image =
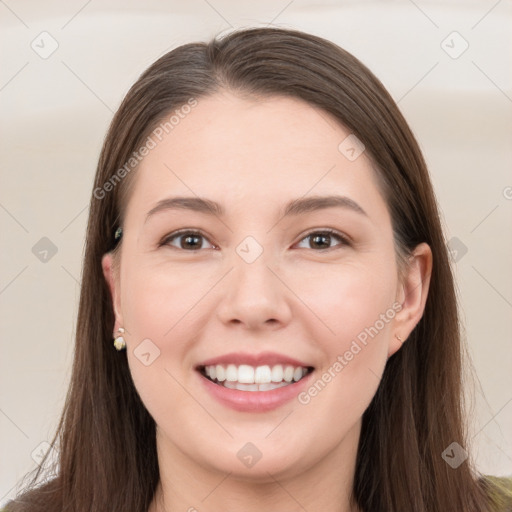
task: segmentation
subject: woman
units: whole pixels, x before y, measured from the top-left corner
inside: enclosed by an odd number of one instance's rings
[[[431,182],[418,145],[395,104],[376,77],[354,57],[328,41],[293,30],[258,28],[237,31],[207,44],[187,44],[161,57],[134,83],[113,119],[99,161],[90,208],[72,380],[58,432],[59,466],[53,479],[8,505],[7,511],[200,511],[269,510],[378,511],[505,510],[505,493],[473,471],[466,449],[461,398],[462,354],[453,281]]]

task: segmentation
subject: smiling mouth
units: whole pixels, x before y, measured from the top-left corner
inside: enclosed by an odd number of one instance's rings
[[[220,386],[231,389],[236,389],[242,391],[269,391],[283,387],[292,385],[311,373],[315,369],[312,367],[308,367],[288,365],[275,365],[271,366],[267,365],[258,366],[229,364],[227,365],[211,365],[197,367],[203,377]]]

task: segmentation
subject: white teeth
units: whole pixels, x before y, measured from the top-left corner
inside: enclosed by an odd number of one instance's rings
[[[280,382],[278,383],[268,383],[260,384],[259,386],[259,390],[262,391],[267,391],[279,388],[287,385],[288,384],[284,382]]]
[[[286,382],[274,383],[253,384],[249,384],[235,383],[226,381],[223,383],[224,387],[231,389],[235,389],[245,391],[268,391],[282,387],[288,385]]]
[[[270,383],[272,379],[271,370],[269,366],[258,366],[255,371],[254,382],[260,384],[266,383]]]
[[[266,391],[296,382],[303,378],[308,372],[307,368],[300,366],[296,367],[289,365],[275,365],[271,368],[268,364],[256,367],[244,364],[238,366],[233,364],[226,365],[210,365],[204,367],[204,372],[210,379],[231,389],[237,389],[247,391]]]
[[[240,365],[238,368],[238,379],[237,379],[239,383],[252,384],[256,381],[254,379],[255,373],[255,371],[253,367],[248,365]]]
[[[218,365],[214,368],[216,368],[216,376],[217,380],[221,382],[226,380],[226,372],[223,366],[222,365]]]
[[[271,381],[275,383],[281,382],[283,379],[283,369],[282,365],[277,365],[272,368],[271,377]]]
[[[243,391],[259,391],[259,385],[257,384],[252,384],[236,383],[236,389]]]
[[[294,369],[293,378],[294,381],[299,381],[302,377],[303,376],[301,367],[298,367]]]
[[[291,382],[293,379],[294,371],[294,367],[292,366],[286,366],[286,368],[284,370],[284,375],[283,377],[286,382]]]
[[[227,366],[226,373],[226,380],[230,382],[234,382],[238,380],[238,370],[236,366],[232,364],[231,364]]]

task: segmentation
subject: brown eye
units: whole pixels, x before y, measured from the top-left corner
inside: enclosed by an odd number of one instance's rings
[[[338,233],[334,231],[330,230],[324,230],[320,231],[315,231],[310,233],[303,238],[299,243],[309,239],[309,247],[305,248],[321,250],[332,249],[331,243],[335,240],[339,241],[338,245],[344,246],[349,245],[348,241],[345,237]]]
[[[194,252],[204,248],[203,243],[207,240],[205,236],[198,232],[192,231],[183,231],[181,232],[174,233],[167,237],[161,242],[160,246],[166,245],[175,248],[191,252]],[[177,240],[177,245],[173,244]]]

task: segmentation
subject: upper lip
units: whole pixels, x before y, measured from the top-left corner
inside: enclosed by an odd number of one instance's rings
[[[205,360],[197,365],[198,369],[206,366],[232,364],[239,365],[244,364],[256,367],[266,365],[270,366],[279,364],[290,365],[297,367],[310,367],[312,366],[299,360],[285,355],[272,352],[264,352],[256,354],[238,352],[236,353],[230,353]]]

